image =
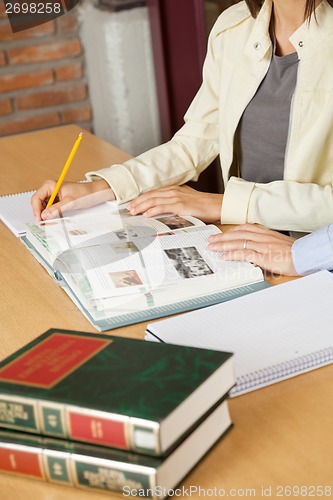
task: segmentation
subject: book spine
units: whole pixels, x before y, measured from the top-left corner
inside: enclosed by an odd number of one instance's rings
[[[42,435],[80,441],[130,451],[141,452],[153,455],[160,455],[159,425],[157,423],[120,415],[110,414],[90,409],[86,409],[43,400],[37,400],[0,394],[0,427],[24,431]]]
[[[150,468],[143,472],[142,467],[105,459],[74,454],[67,452],[50,450],[16,443],[0,442],[0,472],[7,473],[47,482],[89,490],[122,493],[126,491],[134,490],[146,491],[148,498],[153,489],[156,474]]]
[[[28,398],[11,396],[6,394],[0,394],[0,426],[6,428],[19,430],[34,433],[41,433],[41,427],[38,415],[37,405],[36,401]]]

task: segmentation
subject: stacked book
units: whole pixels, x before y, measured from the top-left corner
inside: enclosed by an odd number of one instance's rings
[[[226,397],[235,382],[232,354],[213,350],[146,342],[140,340],[97,334],[51,329],[0,363],[0,471],[69,486],[97,491],[119,492],[127,496],[143,496],[163,499],[226,432],[231,426]]]

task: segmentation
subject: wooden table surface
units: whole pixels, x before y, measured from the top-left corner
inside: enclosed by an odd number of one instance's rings
[[[331,365],[251,393],[229,400],[230,413],[235,426],[228,435],[215,446],[182,483],[185,499],[192,486],[191,498],[211,497],[260,498],[267,496],[273,498],[296,497],[333,497],[333,366]],[[0,360],[51,327],[96,332],[61,288],[56,285],[20,242],[4,225],[0,222],[1,302],[0,323],[1,327]],[[35,189],[47,178],[56,178],[80,129],[74,125],[3,138],[0,140],[0,195]],[[0,500],[89,500],[106,498],[103,494],[83,491],[2,474],[0,478]],[[67,180],[82,180],[86,171],[103,167],[126,160],[128,155],[86,132],[70,170]],[[142,323],[110,331],[116,335],[143,338],[146,324]],[[285,280],[272,278],[270,282],[277,283]],[[107,495],[118,499],[120,495]]]

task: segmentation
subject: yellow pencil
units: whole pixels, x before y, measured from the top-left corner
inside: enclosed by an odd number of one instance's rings
[[[50,198],[47,204],[46,208],[49,208],[53,203],[63,182],[67,172],[70,166],[78,147],[81,141],[83,135],[82,131],[78,136],[69,155],[65,164],[58,180]]]

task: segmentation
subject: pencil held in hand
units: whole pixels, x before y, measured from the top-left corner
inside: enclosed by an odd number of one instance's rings
[[[83,134],[84,133],[80,132],[67,159],[59,178],[53,191],[51,197],[50,197],[46,206],[46,209],[50,207],[54,202],[54,201],[63,182],[67,172],[71,164],[82,138]]]

